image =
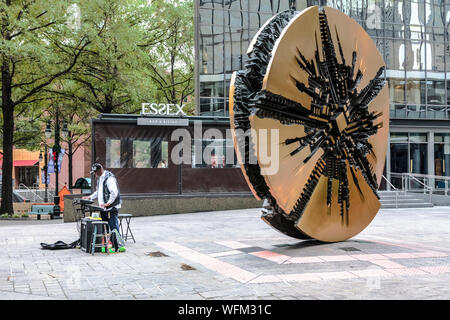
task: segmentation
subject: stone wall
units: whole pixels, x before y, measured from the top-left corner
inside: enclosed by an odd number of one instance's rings
[[[123,201],[120,213],[130,213],[134,216],[146,216],[185,213],[204,211],[211,211],[232,210],[262,207],[262,201],[258,201],[250,194],[235,194],[223,195],[218,194],[214,195],[166,195],[156,196],[152,195],[146,196],[122,196]],[[64,197],[64,222],[75,222],[74,209],[72,202],[73,198],[78,198],[80,195],[68,195]]]

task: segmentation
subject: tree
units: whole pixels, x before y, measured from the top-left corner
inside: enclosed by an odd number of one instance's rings
[[[3,157],[2,197],[0,213],[12,213],[12,156],[14,143],[32,150],[37,148],[45,117],[52,113],[55,105],[52,101],[56,99],[73,118],[69,126],[68,151],[69,161],[84,140],[89,136],[90,128],[85,119],[92,117],[97,113],[135,113],[141,110],[141,102],[163,102],[187,105],[186,111],[193,113],[193,104],[187,102],[194,91],[193,62],[194,47],[193,0],[173,1],[154,0],[150,3],[140,0],[78,0],[76,6],[68,1],[46,0],[0,0],[0,52],[2,125],[0,130],[2,135]]]
[[[164,102],[182,105],[187,104],[186,109],[191,114],[195,108],[192,102],[188,104],[188,97],[192,96],[194,92],[194,14],[193,1],[177,1],[158,0],[152,1],[153,11],[153,24],[165,31],[165,36],[162,40],[157,37],[161,42],[140,45],[147,54],[146,61],[146,70],[150,79],[152,79],[157,89],[157,93],[156,97],[159,102]]]
[[[81,147],[86,145],[91,140],[91,130],[89,121],[85,121],[95,116],[95,110],[86,107],[73,99],[63,99],[58,95],[57,95],[48,99],[50,105],[45,108],[45,113],[41,120],[44,122],[49,122],[51,127],[55,125],[53,120],[56,118],[56,109],[58,108],[60,121],[64,120],[67,121],[68,131],[66,137],[62,136],[60,138],[61,142],[66,144],[65,153],[68,157],[68,185],[71,189],[73,185],[73,156]],[[58,85],[64,92],[68,89],[64,89],[61,83],[63,81],[58,81]],[[52,133],[54,130],[52,127]]]
[[[152,8],[144,5],[142,1],[122,1],[97,0],[87,2],[81,7],[82,17],[82,24],[87,26],[91,30],[90,37],[91,43],[89,47],[81,56],[78,64],[65,78],[65,90],[47,89],[49,93],[57,94],[69,99],[76,101],[101,113],[134,113],[141,109],[140,104],[150,98],[154,91],[153,83],[146,78],[142,62],[145,57],[138,45],[144,42],[149,43],[152,33],[146,34],[147,30],[142,26],[151,18]]]
[[[0,47],[2,111],[3,170],[2,181],[2,195],[0,213],[13,213],[12,198],[12,169],[15,117],[20,109],[44,99],[42,95],[44,89],[57,79],[69,73],[75,66],[81,54],[89,43],[88,35],[73,30],[66,25],[68,3],[54,0],[35,0],[23,1],[1,0],[0,5]]]

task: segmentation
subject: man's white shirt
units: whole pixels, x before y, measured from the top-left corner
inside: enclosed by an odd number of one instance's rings
[[[97,190],[91,195],[90,196],[90,200],[93,200],[97,198],[100,206],[104,204],[103,190],[103,186],[106,173],[106,171],[104,171],[102,175],[99,178],[98,190]],[[110,192],[110,196],[108,201],[107,204],[109,204],[113,203],[116,198],[118,194],[117,182],[116,182],[114,177],[110,177],[106,182],[108,189]],[[121,207],[121,204],[120,203],[115,206],[113,206],[118,209],[122,208]],[[108,208],[104,209],[107,211],[111,210],[113,207],[108,207]]]

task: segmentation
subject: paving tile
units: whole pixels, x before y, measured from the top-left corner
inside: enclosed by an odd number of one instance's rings
[[[343,272],[321,272],[313,274],[324,280],[344,279],[349,279],[358,277],[356,275],[346,271],[341,271]]]
[[[293,281],[297,282],[310,281],[320,281],[321,279],[317,274],[307,273],[303,273],[298,274],[288,274],[278,275],[279,278],[284,281]]]
[[[358,254],[356,255],[352,255],[350,256],[356,259],[365,261],[376,260],[388,259],[389,258],[381,254]]]
[[[370,260],[370,262],[374,264],[382,267],[386,269],[397,269],[406,267],[402,265],[391,260],[387,260],[384,259],[380,260]]]
[[[448,287],[450,280],[450,233],[448,226],[448,207],[412,210],[381,210],[369,227],[353,239],[338,243],[324,243],[291,239],[275,231],[260,221],[260,209],[252,209],[145,217],[137,217],[134,232],[139,241],[128,245],[126,253],[113,255],[97,254],[93,256],[77,250],[44,251],[36,248],[36,243],[64,239],[75,230],[74,224],[68,223],[21,225],[4,225],[0,221],[0,243],[4,249],[0,254],[0,299],[109,299],[239,299],[248,298],[259,299],[450,299]],[[149,257],[146,253],[160,250],[167,254],[164,258]],[[181,269],[182,264],[192,265],[196,270],[186,271]],[[409,226],[420,225],[420,231]]]
[[[385,253],[382,255],[392,259],[408,259],[414,258],[418,257],[414,254],[416,253]]]
[[[349,255],[336,255],[334,256],[318,256],[317,258],[321,259],[325,261],[333,262],[346,261],[351,261],[358,260],[358,259]]]
[[[450,273],[450,266],[446,265],[442,265],[444,266],[434,266],[420,267],[419,269],[428,273],[433,274],[437,274]]]
[[[276,263],[281,264],[286,261],[290,259],[291,257],[266,250],[266,251],[251,252],[250,254],[267,260],[272,261]]]
[[[348,271],[359,277],[376,277],[381,276],[379,277],[388,276],[392,276],[393,274],[385,270],[381,269],[368,269],[364,270],[358,270]]]
[[[388,273],[389,272],[396,275],[422,275],[427,274],[427,272],[419,269],[417,268],[402,268],[398,269],[388,269]]]
[[[227,256],[231,255],[242,254],[242,251],[236,250],[230,250],[222,252],[214,253],[209,254],[209,256],[214,257],[220,257]]]
[[[325,260],[324,260],[319,257],[293,257],[283,263],[285,264],[292,264],[313,263],[318,263],[325,262]]]

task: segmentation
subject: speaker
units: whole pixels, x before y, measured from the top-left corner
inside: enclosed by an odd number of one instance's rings
[[[81,243],[80,247],[82,251],[89,253],[92,253],[92,239],[94,231],[94,227],[92,223],[94,220],[87,218],[82,218],[81,221]],[[100,227],[101,226],[97,226],[97,235],[101,235],[103,232]],[[101,244],[102,239],[100,237],[96,239],[96,244]],[[94,252],[101,252],[101,247],[96,247]]]

